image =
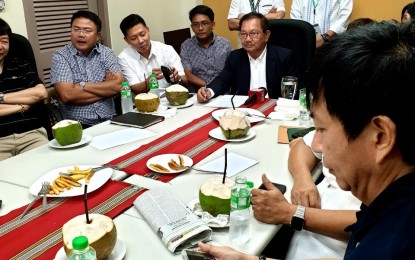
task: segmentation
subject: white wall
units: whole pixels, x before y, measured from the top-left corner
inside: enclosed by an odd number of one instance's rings
[[[139,14],[145,20],[148,27],[150,28],[151,38],[153,40],[164,42],[163,36],[163,32],[188,27],[190,26],[190,22],[188,18],[188,12],[195,6],[199,4],[203,4],[203,0],[107,0],[110,20],[111,46],[117,56],[127,45],[123,39],[123,35],[119,28],[119,25],[123,18],[133,13]]]
[[[123,18],[132,13],[136,13],[143,17],[151,31],[151,39],[163,42],[163,31],[167,31],[189,27],[190,23],[188,19],[188,11],[198,4],[203,4],[203,0],[106,0],[108,5],[109,21],[110,25],[111,41],[112,48],[117,56],[127,45],[123,39],[123,36],[119,28],[119,24]],[[27,33],[26,24],[23,7],[23,1],[31,1],[29,0],[6,0],[6,7],[0,14],[1,18],[8,22],[14,32],[21,34],[27,37]]]
[[[23,35],[27,37],[26,21],[25,20],[23,5],[23,1],[26,1],[24,0],[6,0],[5,3],[6,3],[5,8],[1,13],[0,11],[0,17],[8,23],[12,29],[13,32]]]

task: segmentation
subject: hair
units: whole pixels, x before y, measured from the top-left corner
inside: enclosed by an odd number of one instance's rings
[[[97,28],[97,32],[101,32],[102,27],[102,23],[100,18],[95,13],[85,10],[80,10],[76,12],[72,15],[72,16],[70,25],[72,26],[74,20],[80,18],[85,18],[90,20],[94,23]]]
[[[124,36],[126,36],[129,29],[140,23],[147,28],[147,26],[144,20],[140,15],[136,14],[130,14],[121,21],[120,25],[120,29],[122,32]]]
[[[254,19],[260,19],[261,23],[261,27],[263,31],[264,32],[268,30],[269,28],[269,23],[265,16],[260,13],[256,12],[251,12],[247,14],[246,14],[240,19],[239,24],[239,30],[240,30],[244,21]]]
[[[8,23],[7,22],[0,18],[0,35],[8,35],[10,37],[12,33],[12,31]]]
[[[370,18],[359,18],[354,20],[348,24],[347,29],[348,30],[361,26],[369,24],[376,22]]]
[[[205,5],[197,5],[197,6],[190,10],[189,15],[189,20],[192,21],[193,17],[198,14],[200,14],[208,16],[211,22],[215,21],[214,20],[214,14],[213,10],[209,7]]]
[[[412,107],[415,97],[415,57],[413,48],[415,47],[415,22],[413,21],[406,25],[401,27],[389,22],[374,23],[366,26],[362,26],[338,35],[322,47],[318,49],[313,69],[312,79],[309,83],[312,96],[312,104],[316,104],[319,100],[325,102],[329,114],[340,121],[349,140],[353,140],[358,137],[365,127],[375,116],[382,115],[389,117],[396,126],[396,146],[400,151],[404,161],[411,164],[415,164],[415,138],[409,138],[412,134],[412,120],[415,116],[415,111]]]
[[[410,3],[403,7],[401,14],[401,23],[402,21],[402,20],[406,11],[407,11],[411,18],[412,19],[414,19],[415,17],[415,2],[411,3]]]

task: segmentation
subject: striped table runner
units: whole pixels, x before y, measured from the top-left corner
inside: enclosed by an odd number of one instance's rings
[[[20,221],[20,216],[27,205],[18,209],[14,210],[8,214],[0,217],[0,242],[2,249],[0,252],[0,259],[53,259],[59,249],[63,246],[61,228],[63,224],[74,217],[85,213],[84,209],[83,196],[59,198],[49,198],[46,212],[42,211],[42,199],[38,200],[24,218]],[[99,189],[88,194],[88,205],[90,214],[95,213],[104,214],[112,218],[118,215],[132,205],[134,201],[145,189],[125,183],[110,180]]]
[[[219,126],[219,123],[208,113],[180,128],[155,140],[148,144],[142,146],[135,150],[109,162],[108,165],[117,165],[124,171],[129,174],[135,174],[159,180],[164,182],[168,182],[179,175],[177,174],[160,174],[152,172],[147,168],[146,163],[149,159],[157,155],[164,154],[183,154],[188,156],[193,159],[194,165],[210,154],[226,144],[226,142],[209,137],[209,131]],[[260,104],[252,105],[250,108],[259,110],[266,115],[273,111],[276,104],[275,99],[267,99]]]

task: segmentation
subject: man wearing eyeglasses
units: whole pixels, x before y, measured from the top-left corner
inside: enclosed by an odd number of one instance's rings
[[[214,34],[213,32],[215,25],[213,10],[207,6],[203,5],[198,5],[189,12],[189,18],[191,22],[191,27],[195,35],[182,43],[181,47],[180,56],[189,85],[193,86],[196,90],[209,84],[222,70],[225,64],[226,59],[232,50],[229,40]]]
[[[112,118],[116,113],[113,97],[121,91],[121,84],[123,80],[123,76],[115,55],[112,50],[99,43],[100,39],[101,21],[97,15],[89,11],[82,10],[73,14],[71,21],[71,42],[64,47],[53,54],[51,70],[51,83],[57,92],[59,104],[65,119],[70,119],[80,121],[84,128],[94,125]]]
[[[227,93],[242,95],[247,95],[249,90],[255,88],[266,88],[270,98],[277,98],[281,96],[281,91],[280,86],[282,77],[288,75],[296,75],[296,71],[292,51],[279,47],[267,44],[270,34],[268,27],[268,21],[263,14],[252,12],[243,16],[240,21],[240,37],[243,48],[232,51],[229,56],[221,73],[205,88],[199,89],[197,96],[198,102],[207,102],[210,98]]]

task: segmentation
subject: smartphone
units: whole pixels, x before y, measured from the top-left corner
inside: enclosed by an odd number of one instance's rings
[[[171,70],[167,67],[162,65],[161,68],[162,72],[164,76],[164,77],[168,83],[173,83],[170,78]]]
[[[286,186],[282,184],[272,182],[273,185],[279,189],[282,194],[284,194],[286,191]],[[261,184],[258,189],[264,189],[264,190],[266,189],[264,185],[265,184]]]
[[[182,256],[184,260],[214,260],[215,258],[211,255],[203,252],[191,250],[183,250],[182,252]]]

